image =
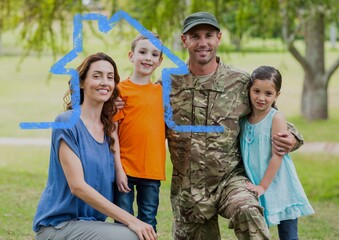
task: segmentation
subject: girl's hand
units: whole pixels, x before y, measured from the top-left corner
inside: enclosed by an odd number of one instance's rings
[[[136,221],[128,225],[129,228],[137,234],[140,240],[155,240],[157,239],[157,235],[152,226],[139,220],[140,219],[136,219]]]
[[[131,190],[128,185],[128,180],[127,176],[123,170],[119,171],[116,171],[116,183],[119,191],[125,193],[130,192],[128,191],[132,191]]]
[[[266,191],[264,187],[260,185],[255,185],[250,182],[246,182],[246,188],[250,190],[251,191],[256,192],[258,196],[259,197],[264,194],[265,190]]]

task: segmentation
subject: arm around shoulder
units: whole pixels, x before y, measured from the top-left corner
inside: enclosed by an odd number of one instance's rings
[[[304,139],[302,135],[300,134],[298,130],[292,123],[288,122],[287,121],[287,125],[288,129],[292,134],[295,138],[296,139],[296,143],[292,149],[291,151],[294,151],[300,148],[304,143]]]

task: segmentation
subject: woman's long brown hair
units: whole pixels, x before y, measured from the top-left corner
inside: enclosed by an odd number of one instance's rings
[[[118,111],[114,103],[119,94],[117,86],[120,80],[120,78],[116,64],[112,58],[101,52],[97,53],[89,56],[81,63],[77,69],[79,76],[79,88],[83,84],[86,78],[88,72],[92,63],[102,60],[109,62],[113,66],[114,70],[114,77],[115,87],[111,96],[104,104],[101,114],[101,121],[104,126],[104,132],[108,138],[108,141],[110,145],[110,150],[113,152],[114,139],[111,138],[111,134],[115,129],[113,119],[113,115]],[[68,83],[69,85],[69,90],[65,93],[64,98],[64,106],[65,110],[69,110],[73,109],[71,98],[71,96],[74,92],[71,87],[71,79]],[[84,98],[84,94],[83,89],[80,88],[80,106],[83,102]]]

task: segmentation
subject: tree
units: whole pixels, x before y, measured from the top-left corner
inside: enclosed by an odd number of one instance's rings
[[[325,38],[325,29],[326,23],[330,24],[339,9],[338,5],[336,1],[296,1],[280,0],[279,2],[282,19],[282,36],[288,50],[299,63],[302,67],[304,71],[304,76],[301,107],[301,114],[308,120],[328,119],[328,86],[330,79],[333,74],[339,67],[339,56],[335,61],[328,69],[325,69],[325,50],[324,46]],[[303,54],[295,47],[295,40],[299,33],[304,38],[305,53]]]
[[[52,50],[53,55],[65,52],[65,42],[69,42],[69,34],[67,31],[74,14],[82,12],[87,9],[83,6],[82,1],[74,0],[43,0],[39,1],[31,0],[0,0],[0,37],[2,32],[12,30],[20,30],[20,39],[23,45],[23,49],[25,50],[24,56],[33,51],[39,53],[46,49]]]

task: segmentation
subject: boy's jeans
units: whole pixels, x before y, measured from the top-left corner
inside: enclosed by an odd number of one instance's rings
[[[144,179],[140,178],[136,178],[128,176],[128,185],[131,190],[130,192],[126,193],[119,192],[115,184],[114,199],[114,203],[131,214],[134,215],[133,205],[135,193],[135,187],[137,192],[136,197],[138,212],[137,218],[153,226],[153,227],[156,232],[156,223],[157,225],[156,217],[158,209],[159,203],[159,193],[161,184],[159,180]]]
[[[293,220],[288,220],[280,221],[280,224],[278,224],[278,228],[279,238],[281,240],[298,240],[298,219],[291,219]]]

